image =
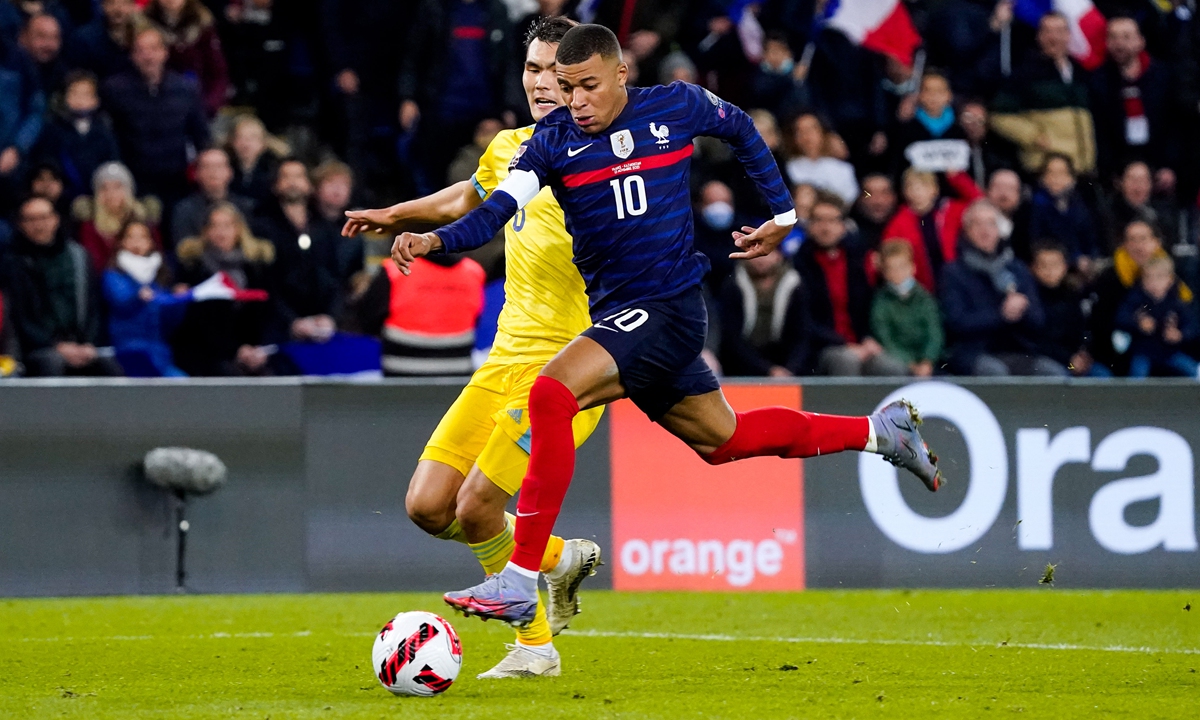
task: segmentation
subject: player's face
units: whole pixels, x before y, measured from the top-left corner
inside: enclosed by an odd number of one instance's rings
[[[558,87],[556,72],[555,55],[558,45],[544,42],[540,40],[534,40],[528,47],[522,79],[531,114],[535,120],[540,120],[557,107],[563,104],[563,96]]]
[[[559,87],[576,123],[585,133],[597,134],[608,128],[624,108],[627,99],[625,84],[629,67],[617,58],[605,59],[597,53],[585,61],[574,65],[557,65],[556,70]]]

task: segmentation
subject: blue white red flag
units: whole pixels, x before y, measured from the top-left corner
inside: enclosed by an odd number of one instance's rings
[[[1105,56],[1106,20],[1091,0],[1015,0],[1014,14],[1017,19],[1036,27],[1043,16],[1053,10],[1065,16],[1071,33],[1069,49],[1071,54],[1085,69],[1093,70],[1102,64]]]

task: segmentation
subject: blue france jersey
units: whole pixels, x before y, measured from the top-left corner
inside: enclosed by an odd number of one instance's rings
[[[567,108],[558,108],[541,121],[533,137],[522,145],[514,159],[510,176],[482,206],[438,233],[448,253],[470,249],[488,241],[543,186],[550,185],[565,213],[567,227],[574,240],[574,260],[585,280],[594,320],[633,303],[669,298],[699,284],[708,269],[708,260],[693,248],[693,226],[689,179],[694,137],[713,136],[727,141],[778,216],[794,208],[771,153],[744,112],[698,86],[677,81],[666,87],[628,88],[628,104],[609,128],[598,134],[587,134],[575,124]]]

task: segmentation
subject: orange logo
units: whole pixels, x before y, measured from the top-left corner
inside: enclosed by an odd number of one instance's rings
[[[756,457],[712,468],[686,445],[646,418],[628,399],[611,405],[612,510],[615,559],[615,590],[798,590],[804,588],[803,461]],[[771,405],[801,408],[800,386],[752,386],[725,386],[725,395],[736,411]]]

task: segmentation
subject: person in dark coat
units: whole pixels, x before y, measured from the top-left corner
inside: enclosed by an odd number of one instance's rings
[[[279,340],[326,341],[337,331],[334,319],[340,315],[343,300],[337,253],[339,239],[312,207],[313,187],[304,164],[295,159],[282,161],[275,184],[275,201],[262,210],[254,225],[256,235],[271,242],[275,250],[274,275],[275,279],[273,305],[277,326],[272,330]]]
[[[282,132],[291,118],[293,106],[302,98],[311,96],[313,89],[299,87],[306,82],[312,86],[312,79],[293,72],[290,63],[302,42],[300,31],[302,8],[297,2],[259,1],[228,5],[226,12],[228,26],[223,35],[231,80],[236,93],[230,104],[243,107],[250,106],[271,132]]]
[[[811,211],[807,237],[795,257],[795,263],[807,292],[811,321],[811,341],[818,372],[838,376],[873,375],[906,375],[907,366],[888,355],[871,334],[870,315],[872,295],[865,268],[865,253],[855,238],[847,233],[841,204],[837,197],[820,191]]]
[[[130,53],[137,16],[137,7],[134,0],[100,0],[101,12],[89,23],[76,29],[71,35],[65,47],[66,62],[69,68],[88,70],[103,82],[108,78],[119,73],[136,71]]]
[[[412,130],[420,118],[418,147],[422,149],[422,164],[429,182],[438,188],[444,185],[445,171],[457,150],[469,142],[479,121],[488,117],[515,119],[516,111],[526,108],[527,104],[515,79],[519,73],[514,72],[515,41],[504,4],[498,0],[421,0],[404,49],[399,79],[402,129]]]
[[[1200,325],[1194,301],[1185,302],[1179,295],[1172,259],[1163,255],[1149,259],[1143,267],[1139,284],[1131,290],[1117,314],[1116,327],[1130,335],[1130,377],[1144,378],[1154,374],[1200,378],[1200,364],[1183,349],[1200,335]]]
[[[891,133],[890,145],[893,156],[893,174],[898,175],[911,165],[904,151],[912,144],[934,140],[966,140],[966,135],[956,116],[953,105],[953,94],[946,78],[937,72],[928,72],[922,76],[917,99],[917,106],[913,118],[902,123]]]
[[[1145,162],[1138,160],[1127,164],[1115,182],[1116,192],[1111,202],[1111,231],[1106,249],[1108,253],[1114,252],[1122,243],[1124,229],[1132,222],[1140,220],[1155,226],[1164,238],[1173,243],[1179,240],[1179,208],[1170,196],[1154,193],[1153,175],[1150,167]]]
[[[133,43],[133,59],[138,69],[137,74],[123,73],[110,78],[104,85],[104,105],[111,115],[125,164],[131,169],[143,193],[158,196],[168,210],[187,193],[187,174],[190,152],[204,148],[209,143],[209,131],[199,89],[195,82],[166,68],[168,51],[163,34],[157,28],[147,27],[138,31]]]
[[[273,358],[265,347],[271,315],[270,297],[273,289],[272,270],[275,255],[272,243],[253,237],[240,212],[230,203],[221,203],[212,209],[200,236],[187,239],[177,247],[178,266],[177,281],[193,290],[217,273],[222,273],[240,294],[233,299],[193,303],[188,306],[183,322],[173,336],[172,348],[177,367],[191,376],[251,376],[276,374]]]
[[[788,265],[782,254],[777,249],[770,254],[738,263],[722,291],[720,305],[720,359],[725,375],[788,377],[810,373],[813,365],[809,351],[807,310],[799,273]]]
[[[72,71],[67,77],[62,109],[51,116],[43,131],[34,153],[36,162],[52,162],[62,170],[67,201],[90,192],[95,171],[102,165],[119,160],[119,149],[109,118],[99,110],[99,96],[96,78],[87,71]]]
[[[170,234],[172,247],[188,238],[199,235],[212,209],[221,202],[231,202],[246,216],[252,215],[256,204],[248,198],[229,192],[233,176],[233,170],[227,153],[222,149],[210,148],[197,155],[194,172],[197,189],[178,203],[174,210]]]
[[[1034,241],[1052,239],[1060,243],[1066,248],[1071,265],[1086,277],[1090,275],[1092,264],[1098,255],[1099,242],[1091,213],[1076,190],[1076,179],[1070,159],[1064,155],[1050,154],[1047,158],[1041,173],[1040,186],[1034,194],[1031,202],[1029,236]]]
[[[264,207],[274,201],[273,189],[279,165],[279,156],[271,146],[271,139],[262,121],[253,115],[241,115],[233,121],[226,148],[233,166],[233,177],[230,187],[231,192],[251,200],[255,205]]]
[[[9,296],[13,305],[11,316],[16,330],[27,372],[31,376],[57,377],[65,375],[100,376],[120,376],[123,370],[110,358],[102,357],[97,350],[102,334],[98,286],[87,252],[61,234],[59,217],[52,204],[44,198],[30,198],[21,204],[18,214],[18,228],[11,261]]]
[[[54,16],[43,12],[29,17],[21,33],[19,41],[21,53],[34,70],[42,92],[49,98],[61,91],[67,68],[61,56],[63,39],[63,28]]]
[[[1111,376],[1104,365],[1094,362],[1085,345],[1086,323],[1083,307],[1083,294],[1066,278],[1069,268],[1066,251],[1061,245],[1050,242],[1035,243],[1032,252],[1031,272],[1036,282],[1038,294],[1046,319],[1038,340],[1038,352],[1070,370],[1073,375],[1102,377]]]
[[[143,12],[146,18],[163,32],[170,51],[169,68],[196,81],[200,88],[205,109],[210,117],[228,103],[230,91],[229,71],[217,32],[216,21],[209,9],[199,0],[151,0]]]
[[[1145,50],[1145,41],[1135,20],[1128,17],[1115,17],[1108,21],[1107,44],[1108,59],[1091,77],[1092,111],[1095,122],[1098,168],[1102,181],[1107,182],[1126,164],[1134,160],[1142,160],[1155,169],[1158,189],[1169,192],[1174,190],[1175,178],[1174,168],[1179,156],[1178,131],[1174,121],[1177,106],[1173,96],[1174,83],[1171,71],[1165,64],[1153,59]]]
[[[956,374],[993,376],[1024,375],[1066,376],[1066,368],[1038,352],[1038,340],[1045,323],[1045,316],[1032,276],[1009,248],[1001,247],[996,210],[984,199],[968,208],[963,218],[963,235],[957,261],[944,265],[938,287],[947,344],[948,367]]]

